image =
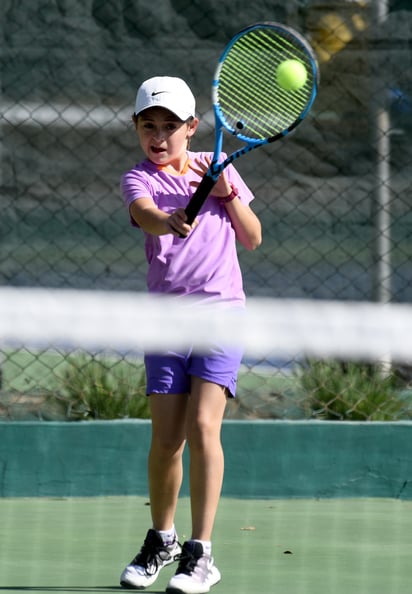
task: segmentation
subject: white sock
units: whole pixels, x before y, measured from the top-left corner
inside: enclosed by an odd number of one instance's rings
[[[212,545],[211,541],[205,541],[197,539],[189,539],[193,542],[198,542],[202,544],[204,554],[210,556],[211,556],[212,549]]]
[[[171,529],[167,530],[161,530],[157,531],[158,533],[161,537],[165,545],[169,545],[176,541],[177,539],[176,532],[174,524]]]

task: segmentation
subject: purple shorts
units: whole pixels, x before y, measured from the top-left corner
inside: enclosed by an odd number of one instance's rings
[[[146,390],[148,395],[152,393],[175,394],[190,393],[191,376],[195,376],[200,378],[223,386],[228,389],[230,397],[234,397],[236,392],[237,377],[243,354],[242,349],[213,347],[206,353],[199,354],[189,350],[185,353],[168,352],[161,354],[145,354],[145,361],[147,385]]]

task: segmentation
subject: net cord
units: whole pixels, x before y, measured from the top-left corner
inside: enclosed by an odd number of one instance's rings
[[[206,347],[216,343],[242,345],[246,355],[258,357],[272,354],[289,357],[304,356],[374,361],[390,359],[399,362],[410,362],[412,350],[412,306],[405,304],[384,304],[364,302],[321,301],[261,298],[249,298],[246,310],[241,312],[211,305],[199,305],[189,299],[185,299],[128,292],[112,292],[79,290],[0,287],[0,347],[7,347],[82,349],[108,349],[121,352],[193,347],[197,348]]]

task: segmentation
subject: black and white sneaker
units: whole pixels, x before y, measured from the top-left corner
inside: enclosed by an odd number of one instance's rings
[[[176,539],[171,545],[165,545],[161,537],[156,530],[150,529],[147,534],[143,545],[140,551],[127,567],[123,571],[120,578],[120,585],[126,588],[143,589],[153,584],[157,578],[161,569],[166,566],[174,562],[181,552],[181,548]]]
[[[219,582],[221,578],[220,572],[214,564],[214,560],[211,556],[204,554],[203,547],[201,543],[194,541],[188,541],[183,544],[181,555],[179,557],[179,564],[175,574],[170,580],[166,590],[167,594],[201,594],[209,592],[211,587]]]

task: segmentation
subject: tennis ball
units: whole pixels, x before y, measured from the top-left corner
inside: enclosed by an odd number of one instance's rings
[[[286,91],[295,91],[303,87],[307,79],[307,71],[304,65],[299,60],[289,59],[280,63],[277,69],[276,74],[278,84]]]

